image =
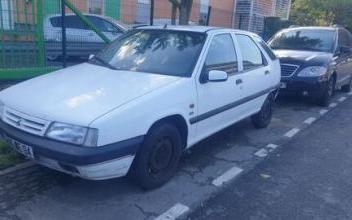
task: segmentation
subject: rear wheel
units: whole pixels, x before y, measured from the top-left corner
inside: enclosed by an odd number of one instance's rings
[[[171,124],[167,123],[162,123],[155,126],[149,131],[143,144],[134,162],[133,171],[135,177],[138,183],[143,189],[150,190],[161,186],[171,179],[177,168],[182,151],[182,143],[181,136],[177,128]]]
[[[255,127],[259,129],[264,128],[265,128],[270,124],[272,117],[272,107],[273,101],[270,95],[265,101],[260,111],[256,114],[251,117],[252,122]]]
[[[328,82],[326,87],[322,95],[318,100],[319,105],[324,106],[322,107],[327,107],[330,103],[330,101],[333,95],[334,95],[335,89],[335,79],[332,77],[331,77]]]
[[[342,91],[347,93],[350,92],[351,92],[352,82],[352,78],[351,78],[348,84],[341,87],[341,89]]]

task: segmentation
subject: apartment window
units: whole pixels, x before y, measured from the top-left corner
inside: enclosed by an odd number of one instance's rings
[[[0,13],[0,29],[9,30],[15,29],[14,28],[13,10],[13,8],[12,1],[8,0],[1,0],[0,3],[0,9],[2,13]]]
[[[90,14],[94,14],[103,15],[104,13],[104,0],[89,0],[88,3],[88,11]]]

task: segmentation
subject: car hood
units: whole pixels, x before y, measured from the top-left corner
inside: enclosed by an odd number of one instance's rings
[[[180,77],[154,74],[115,70],[91,64],[86,63],[64,69],[29,80],[11,87],[5,90],[0,93],[0,100],[4,102],[6,106],[29,115],[51,121],[58,121],[87,126],[96,118],[110,111],[152,91],[167,85],[180,79]]]
[[[280,59],[281,63],[292,63],[296,64],[319,65],[323,65],[327,63],[333,58],[333,54],[332,53],[322,52],[309,51],[289,50],[274,50],[275,55]]]

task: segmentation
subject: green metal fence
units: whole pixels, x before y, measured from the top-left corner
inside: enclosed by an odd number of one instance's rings
[[[46,65],[44,40],[43,23],[44,12],[43,7],[44,0],[1,0],[0,3],[0,80],[9,80],[30,77],[53,70],[54,68]]]

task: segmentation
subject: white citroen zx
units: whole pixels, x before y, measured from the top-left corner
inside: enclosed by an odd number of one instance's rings
[[[87,179],[98,180],[123,176],[130,172],[144,189],[151,189],[160,186],[169,180],[175,172],[182,152],[201,140],[234,123],[250,116],[256,128],[268,127],[272,116],[272,104],[280,82],[280,68],[279,61],[261,38],[252,33],[237,30],[207,27],[157,27],[142,27],[131,31],[122,36],[86,63],[64,69],[26,81],[0,92],[1,110],[0,130],[3,137],[20,153],[47,167]]]

